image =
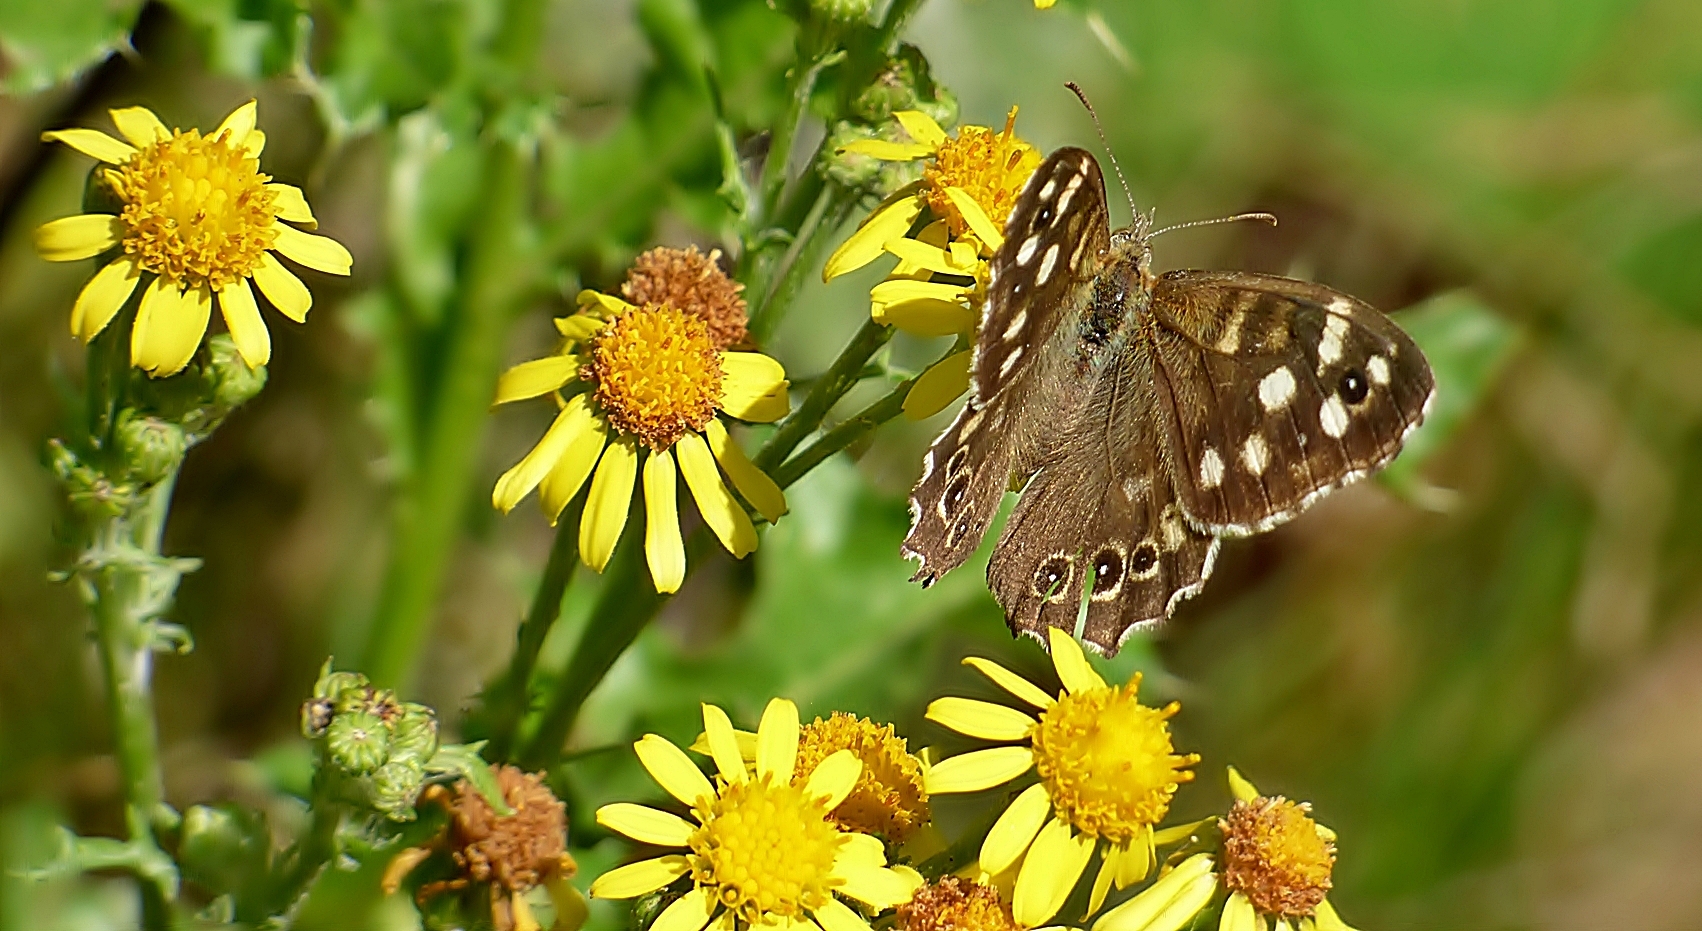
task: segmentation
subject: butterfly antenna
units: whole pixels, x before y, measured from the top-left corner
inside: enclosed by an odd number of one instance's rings
[[[1138,219],[1141,215],[1136,207],[1129,187],[1117,161],[1096,112],[1080,86],[1072,81],[1066,83],[1066,87],[1074,93],[1089,113],[1103,146],[1124,191],[1132,212]]]
[[[1154,238],[1168,232],[1189,228],[1250,220],[1256,220],[1269,223],[1273,227],[1279,223],[1276,215],[1266,212],[1248,212],[1224,217],[1189,222],[1166,227],[1149,234]]]

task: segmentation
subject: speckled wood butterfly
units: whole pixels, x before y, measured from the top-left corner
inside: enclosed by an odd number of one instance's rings
[[[1255,273],[1184,270],[1153,276],[1148,218],[1113,233],[1100,165],[1085,149],[1054,151],[1031,177],[1005,225],[1005,242],[990,263],[988,299],[974,347],[970,397],[957,417],[930,447],[910,500],[912,525],[902,551],[921,564],[914,578],[926,585],[964,562],[978,546],[1007,488],[1022,487],[1021,498],[996,544],[987,579],[1013,630],[1041,639],[1048,626],[1074,631],[1086,592],[1085,642],[1110,655],[1134,629],[1162,622],[1210,576],[1221,538],[1261,533],[1295,516],[1317,499],[1386,465],[1425,416],[1435,381],[1419,347],[1385,315],[1355,298],[1314,283]]]

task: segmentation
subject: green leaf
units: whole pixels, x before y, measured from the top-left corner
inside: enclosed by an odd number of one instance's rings
[[[441,746],[426,766],[427,771],[451,773],[467,780],[484,798],[498,816],[507,817],[513,815],[513,810],[507,805],[491,766],[478,754],[486,742],[480,741],[475,743]]]
[[[50,3],[33,0],[11,0],[0,4],[0,44],[9,68],[0,88],[6,94],[23,94],[39,91],[75,77],[79,72],[99,64],[112,52],[126,44],[142,5],[141,0],[70,0]]]

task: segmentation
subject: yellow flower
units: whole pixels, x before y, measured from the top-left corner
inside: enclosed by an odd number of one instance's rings
[[[1191,926],[1195,917],[1215,896],[1217,889],[1217,876],[1212,872],[1213,860],[1209,854],[1195,854],[1162,874],[1151,886],[1106,912],[1093,926],[1092,931],[1176,931]]]
[[[811,919],[826,931],[869,931],[869,921],[835,896],[845,896],[878,912],[909,901],[922,878],[912,870],[887,867],[882,843],[872,836],[839,830],[829,815],[855,788],[863,766],[848,749],[827,756],[804,777],[795,776],[800,731],[796,705],[776,698],[768,704],[757,731],[754,773],[742,758],[731,722],[718,706],[703,705],[705,732],[719,776],[713,785],[683,751],[660,736],[648,734],[633,745],[642,764],[668,793],[689,808],[693,821],[653,808],[623,802],[604,806],[595,814],[599,823],[636,841],[684,850],[622,866],[600,876],[590,887],[593,898],[626,899],[651,893],[689,875],[693,887],[657,916],[651,931],[698,931],[711,924],[719,931],[761,925],[780,928],[809,926]]]
[[[861,140],[847,145],[845,151],[887,160],[929,159],[921,181],[900,189],[880,205],[825,263],[824,281],[863,267],[886,252],[899,257],[898,265],[871,292],[871,318],[919,336],[961,335],[959,347],[923,373],[905,399],[904,412],[911,419],[923,419],[941,410],[968,388],[970,352],[964,344],[971,339],[985,300],[987,261],[1003,243],[1002,228],[1024,186],[1042,159],[1038,150],[1014,134],[1015,107],[1011,108],[1003,132],[980,126],[963,126],[954,139],[920,110],[894,114],[912,141]],[[924,211],[932,218],[913,239],[907,235]]]
[[[916,891],[911,901],[897,908],[896,927],[901,931],[1020,931],[1013,919],[1010,909],[994,887],[953,875],[948,875]]]
[[[830,755],[847,749],[862,762],[862,774],[852,792],[830,817],[843,830],[878,835],[894,845],[903,844],[931,818],[921,761],[908,752],[906,741],[897,736],[892,725],[877,725],[869,719],[835,711],[825,720],[819,718],[803,727],[797,765],[801,777]]]
[[[739,559],[755,550],[758,541],[751,521],[722,476],[771,524],[787,511],[784,493],[732,441],[720,415],[753,422],[772,422],[788,413],[787,381],[781,364],[764,354],[719,349],[709,325],[699,316],[663,304],[633,305],[609,295],[588,291],[580,294],[581,312],[555,321],[564,343],[555,355],[520,364],[502,375],[495,404],[548,395],[561,410],[537,446],[499,478],[492,495],[493,505],[506,513],[535,488],[552,524],[589,478],[590,486],[579,528],[579,550],[584,563],[601,573],[627,522],[634,487],[641,479],[646,507],[645,553],[656,591],[677,592],[685,574],[685,553],[679,522],[676,475],[682,476],[705,521],[728,551]]]
[[[1273,926],[1278,931],[1350,931],[1326,898],[1336,857],[1334,832],[1311,819],[1310,805],[1262,795],[1232,767],[1227,771],[1235,801],[1228,815],[1218,823],[1223,836],[1221,880],[1229,894],[1219,924],[1219,931],[1260,931]]]
[[[1197,756],[1175,754],[1167,722],[1180,707],[1175,703],[1159,710],[1138,703],[1139,674],[1125,687],[1108,686],[1089,664],[1073,637],[1057,629],[1049,630],[1053,662],[1066,691],[1056,697],[989,660],[974,657],[964,660],[1005,690],[1042,711],[1037,717],[1010,707],[964,698],[938,698],[927,709],[927,718],[968,736],[1014,744],[966,753],[934,764],[927,776],[930,794],[977,791],[1009,782],[1035,768],[1039,781],[1019,794],[987,834],[980,851],[980,868],[992,877],[1018,867],[1012,899],[1013,916],[1022,927],[1042,926],[1057,913],[1093,858],[1099,839],[1106,841],[1086,914],[1097,912],[1113,884],[1121,890],[1146,876],[1154,859],[1154,825],[1163,819],[1178,785],[1192,779]]]
[[[349,275],[353,261],[345,247],[327,237],[306,233],[291,224],[314,229],[317,224],[300,188],[272,181],[257,168],[266,135],[255,127],[257,104],[251,100],[230,113],[213,134],[203,137],[198,130],[168,130],[148,108],[134,107],[109,111],[123,140],[87,128],[45,132],[43,140],[61,142],[110,166],[100,176],[124,205],[120,214],[85,214],[47,222],[34,233],[37,251],[49,261],[76,261],[117,249],[117,257],[96,274],[78,296],[70,316],[73,335],[88,342],[101,332],[149,275],[131,331],[131,364],[157,377],[182,371],[200,344],[216,302],[241,356],[251,368],[269,362],[272,344],[249,281],[277,310],[295,322],[304,322],[313,299],[305,284],[278,259],[277,254],[314,270]]]

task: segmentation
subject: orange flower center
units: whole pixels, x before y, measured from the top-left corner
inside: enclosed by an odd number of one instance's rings
[[[1014,122],[1017,110],[1013,106],[1003,132],[997,133],[986,127],[967,125],[961,128],[957,137],[942,143],[924,173],[928,205],[935,215],[946,219],[954,236],[961,236],[970,228],[946,192],[947,187],[956,187],[968,194],[982,209],[996,226],[1002,229],[1023,188],[1042,160],[1039,150],[1014,135]]]
[[[689,430],[702,430],[712,419],[721,396],[723,376],[719,353],[704,320],[664,305],[646,305],[621,314],[591,339],[590,363],[581,371],[581,377],[595,384],[595,398],[616,430],[636,437],[654,450],[666,449]]]
[[[1245,895],[1258,912],[1293,917],[1311,916],[1329,891],[1335,855],[1334,845],[1309,815],[1307,806],[1278,797],[1259,797],[1250,802],[1238,802],[1219,826],[1224,836],[1224,886]]]

